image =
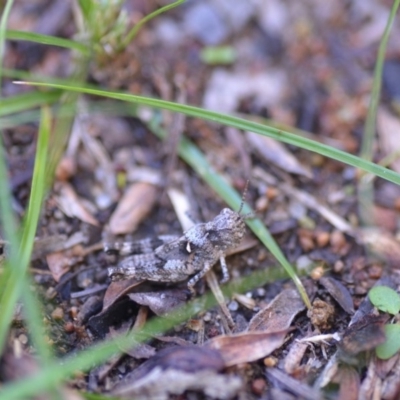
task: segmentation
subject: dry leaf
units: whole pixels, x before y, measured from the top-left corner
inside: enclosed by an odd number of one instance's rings
[[[390,374],[384,381],[382,387],[382,399],[394,399],[398,398],[400,391],[400,357],[398,357],[395,363],[392,368],[388,371]],[[390,359],[386,361],[389,362],[397,356],[399,355],[397,354]]]
[[[342,358],[346,358],[346,356],[352,356],[364,351],[373,349],[377,346],[385,341],[386,337],[384,331],[384,324],[388,319],[387,315],[373,315],[369,314],[349,327],[344,333],[340,344],[340,349],[344,352]]]
[[[346,287],[338,281],[331,277],[321,277],[319,282],[328,292],[337,303],[341,306],[343,310],[350,314],[354,314],[354,309],[353,300],[351,295]]]
[[[129,293],[128,296],[129,298],[138,304],[148,306],[156,315],[161,316],[166,314],[170,312],[174,309],[185,304],[188,299],[188,295],[187,290],[172,289],[168,290],[163,290],[155,292],[149,292]]]
[[[305,353],[309,346],[307,342],[294,341],[291,345],[289,351],[284,360],[284,368],[287,374],[293,374],[300,368],[300,364],[303,357]]]
[[[360,376],[358,372],[354,368],[347,365],[341,365],[333,381],[334,383],[338,383],[340,386],[339,392],[337,400],[357,400],[359,395],[360,387]]]
[[[170,394],[181,394],[187,390],[201,390],[205,395],[220,399],[229,399],[236,395],[242,384],[240,377],[225,375],[219,373],[224,367],[223,360],[217,351],[207,348],[192,346],[178,346],[164,349],[127,375],[112,391],[112,395],[145,400],[151,399],[164,400],[170,399]]]
[[[268,332],[245,332],[233,335],[222,335],[214,338],[207,342],[205,346],[219,351],[224,361],[224,365],[227,367],[239,364],[255,361],[267,356],[282,345],[285,339],[286,334],[289,330],[280,330],[282,331]]]
[[[58,185],[59,191],[58,189],[59,194],[56,196],[56,200],[61,210],[68,216],[72,218],[74,217],[79,219],[82,221],[92,225],[99,226],[98,222],[87,209],[83,203],[82,199],[78,196],[73,188],[69,183],[65,182],[59,182]]]
[[[302,165],[287,149],[282,143],[274,139],[251,132],[246,132],[246,138],[252,146],[266,162],[271,162],[285,171],[307,177],[311,179],[312,178],[312,174],[308,167]]]
[[[136,278],[131,278],[125,280],[113,281],[108,287],[104,296],[103,303],[103,308],[102,312],[104,312],[119,299],[123,296],[132,291],[133,288],[139,285],[145,281],[141,280],[137,280]]]
[[[305,309],[305,305],[296,289],[285,289],[278,295],[263,309],[254,316],[249,323],[248,331],[253,331],[274,332],[286,330],[290,327],[292,321],[297,314]]]
[[[359,243],[366,245],[375,253],[379,254],[385,257],[394,267],[399,266],[400,262],[400,244],[391,233],[375,228],[364,228],[362,229],[358,229],[356,233],[356,237]]]
[[[59,282],[61,277],[67,272],[68,272],[71,267],[75,265],[79,262],[82,261],[82,257],[76,257],[73,249],[67,249],[69,250],[56,252],[47,255],[46,258],[47,263],[53,277],[56,282]]]
[[[116,235],[121,234],[125,234],[133,232],[141,221],[147,216],[152,209],[157,199],[158,190],[157,187],[148,183],[140,182],[132,185],[128,188],[119,203],[110,220],[109,227],[111,233]]]

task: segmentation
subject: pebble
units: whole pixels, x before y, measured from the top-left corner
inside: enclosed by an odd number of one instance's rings
[[[229,303],[228,307],[230,311],[237,311],[239,307],[239,306],[238,302],[233,300]]]
[[[253,381],[251,385],[251,390],[254,394],[258,396],[262,395],[266,388],[266,383],[264,379],[260,378],[258,378]]]
[[[306,255],[302,255],[297,259],[296,264],[297,269],[300,271],[308,270],[313,264],[313,261]]]
[[[62,320],[64,316],[64,312],[62,308],[60,307],[58,307],[54,309],[51,314],[51,317],[56,320]]]

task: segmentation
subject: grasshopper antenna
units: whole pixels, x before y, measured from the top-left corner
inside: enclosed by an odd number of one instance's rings
[[[247,196],[248,187],[250,179],[247,179],[245,187],[243,191],[242,197],[241,200],[240,208],[239,209],[238,214],[240,214],[243,208],[245,202],[246,194]]]

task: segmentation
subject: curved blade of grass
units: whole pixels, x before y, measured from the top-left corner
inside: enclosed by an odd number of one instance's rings
[[[41,365],[44,366],[51,361],[53,356],[51,347],[50,346],[46,339],[45,332],[46,332],[43,322],[42,324],[43,318],[42,306],[36,294],[37,288],[29,278],[27,274],[22,280],[24,280],[24,285],[22,289],[22,299],[23,303],[24,319],[27,323],[27,330],[32,341],[33,346],[39,357]],[[32,285],[34,289],[30,289]]]
[[[380,98],[383,67],[388,40],[393,22],[400,4],[400,0],[394,0],[390,15],[388,20],[379,46],[376,62],[373,81],[372,92],[363,134],[360,155],[365,160],[372,160],[373,156],[373,146],[376,129],[377,110]],[[358,206],[361,221],[363,225],[373,226],[373,219],[371,211],[373,207],[373,181],[368,177],[364,177],[359,181],[358,190]]]
[[[8,18],[13,4],[13,0],[7,0],[4,6],[0,21],[0,83],[2,78],[3,60],[5,51],[6,29]],[[1,85],[0,87],[0,97],[1,95]]]
[[[197,299],[170,313],[167,318],[159,317],[151,319],[140,332],[127,335],[123,334],[115,339],[99,343],[70,357],[55,361],[49,363],[34,375],[2,386],[0,393],[0,400],[7,400],[27,398],[55,387],[79,371],[86,371],[104,362],[114,355],[121,353],[121,348],[130,348],[156,335],[164,332],[187,320],[202,310],[208,309],[216,305],[215,297],[210,293]],[[235,293],[244,293],[253,288],[282,278],[282,269],[278,267],[272,267],[267,270],[260,271],[224,287],[224,293],[230,297]]]
[[[46,104],[50,104],[55,102],[59,100],[60,96],[62,95],[62,91],[46,91],[48,92],[35,91],[1,99],[0,116],[5,116],[14,113],[30,109],[34,107],[40,106]]]
[[[367,116],[364,127],[364,133],[361,148],[361,157],[368,160],[372,160],[373,148],[373,143],[375,135],[376,125],[377,108],[379,103],[381,90],[381,84],[383,67],[387,45],[392,25],[400,4],[400,0],[394,0],[388,20],[379,46],[376,62],[371,97]]]
[[[12,270],[9,265],[17,265],[18,259],[18,250],[17,219],[11,205],[11,195],[9,182],[6,163],[6,157],[3,144],[1,131],[0,134],[0,183],[1,187],[0,194],[0,218],[5,239],[10,243],[10,250],[8,256],[8,260],[4,264],[4,271],[0,278],[0,286],[3,290],[0,291],[0,355],[8,330],[8,324],[1,324],[1,320],[3,316],[3,308],[5,312],[12,312],[15,302],[11,302],[11,307],[8,307],[7,299],[5,292],[8,287],[5,285],[9,278]],[[13,2],[12,0],[7,0],[1,17],[0,26],[0,80],[2,76],[2,62],[4,54],[5,33],[7,21]],[[5,322],[10,319],[5,318]],[[12,292],[12,288],[8,289]]]
[[[16,236],[10,243],[11,248],[9,260],[6,264],[5,271],[0,280],[0,285],[3,289],[0,301],[0,353],[3,348],[13,314],[15,305],[21,294],[21,290],[24,284],[24,277],[28,268],[34,240],[46,187],[46,181],[48,145],[50,134],[51,119],[49,109],[44,107],[42,111],[33,175],[31,192],[26,215],[23,222],[20,242]],[[7,227],[4,212],[9,210],[2,210],[3,221],[5,230]],[[6,192],[4,188],[0,192]]]
[[[87,46],[79,42],[62,38],[32,32],[28,32],[15,30],[6,30],[5,35],[6,39],[13,40],[27,41],[32,42],[60,47],[72,50],[75,50],[87,55],[89,54],[89,50]]]
[[[103,90],[87,87],[56,83],[30,82],[18,82],[21,84],[62,89],[75,92],[95,95],[149,106],[155,108],[164,109],[185,114],[189,116],[196,117],[245,130],[268,136],[280,141],[305,149],[309,150],[364,170],[380,177],[384,179],[400,185],[400,174],[371,162],[362,159],[356,156],[306,138],[298,136],[292,133],[281,130],[237,117],[182,104],[146,97],[117,92]]]
[[[121,50],[125,48],[136,36],[138,32],[144,25],[146,23],[157,16],[174,8],[183,3],[184,3],[185,0],[178,0],[161,8],[151,13],[140,20],[130,31],[126,36],[124,40],[120,46],[119,45],[119,50]]]
[[[23,124],[30,123],[38,123],[40,120],[40,110],[38,109],[27,111],[23,111],[12,115],[8,115],[0,118],[0,128],[12,128]],[[57,115],[57,118],[72,118],[76,113],[76,107],[72,106],[55,104],[51,108],[53,115]]]
[[[199,176],[234,210],[239,210],[242,199],[239,193],[231,187],[229,183],[219,174],[213,169],[202,152],[192,142],[185,138],[183,138],[180,143],[178,148],[178,152],[181,158],[194,169]],[[257,218],[253,218],[246,221],[246,223],[254,233],[269,250],[283,267],[287,273],[294,282],[307,308],[311,309],[311,304],[305,289],[292,266],[287,260],[281,250],[272,236],[261,221]],[[168,135],[161,127],[155,117],[149,124],[149,128],[158,136],[163,139]],[[246,202],[243,207],[243,214],[250,213],[253,211]]]
[[[93,8],[95,7],[93,0],[78,0],[78,3],[81,11],[85,19],[88,20],[90,19],[90,14],[91,16],[93,12]]]

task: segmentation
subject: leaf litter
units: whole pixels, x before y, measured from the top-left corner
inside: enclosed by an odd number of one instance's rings
[[[397,193],[392,184],[376,182],[375,210],[381,230],[359,228],[356,212],[356,171],[320,156],[278,143],[271,154],[269,140],[188,117],[184,122],[163,111],[164,128],[177,135],[168,152],[181,135],[187,135],[205,152],[211,165],[239,191],[250,181],[246,200],[257,208],[257,214],[270,229],[290,262],[304,266],[303,273],[311,273],[317,264],[325,267],[312,279],[302,278],[314,306],[308,311],[290,281],[282,280],[228,295],[225,286],[219,287],[220,273],[218,266],[196,285],[197,296],[205,293],[208,284],[218,301],[218,306],[201,312],[168,332],[134,348],[121,348],[122,355],[70,383],[73,387],[137,398],[222,398],[323,398],[328,393],[331,398],[396,399],[400,391],[400,364],[398,352],[387,360],[377,358],[374,350],[386,340],[385,329],[392,317],[374,308],[367,298],[369,289],[380,282],[398,292],[399,244],[396,235]],[[153,27],[145,27],[133,46],[101,69],[92,66],[91,77],[102,85],[169,99],[186,99],[188,104],[204,104],[213,109],[265,118],[317,133],[323,143],[337,143],[340,148],[355,152],[359,144],[359,126],[365,118],[365,87],[369,87],[376,46],[388,7],[377,3],[352,5],[354,15],[337,3],[301,2],[292,8],[280,2],[241,5],[240,23],[228,24],[235,12],[226,0],[206,3],[207,10],[195,13],[197,4],[188,4],[178,12],[160,16]],[[104,254],[98,244],[110,241],[133,241],[165,235],[181,235],[191,224],[212,219],[225,206],[184,164],[165,153],[163,146],[140,119],[89,112],[89,99],[80,105],[63,159],[58,166],[56,183],[46,204],[37,235],[32,270],[37,287],[48,300],[46,312],[50,336],[59,354],[85,347],[100,339],[139,331],[151,317],[166,318],[190,297],[185,284],[150,283],[143,280],[108,281],[107,267],[116,265],[119,256]],[[27,198],[35,136],[31,126],[5,131],[4,142],[9,157],[15,210],[22,215]],[[209,22],[206,15],[214,15],[223,31],[211,37],[216,43],[233,45],[239,56],[230,67],[201,65],[199,55],[212,30],[184,31],[194,14],[200,27]],[[273,258],[248,234],[238,252],[226,258],[232,282],[275,264]],[[394,129],[400,123],[389,95],[378,116],[379,146],[375,157],[377,162],[386,156],[396,169]],[[12,358],[2,357],[1,380],[11,381],[10,366],[22,367],[17,355],[31,351],[29,334],[16,315],[10,338]],[[21,48],[10,46],[9,68],[18,59],[35,72],[66,71],[64,53],[43,51],[41,63],[21,55]],[[173,26],[187,33],[173,44],[164,33]],[[51,29],[51,34],[69,34],[68,19]],[[20,14],[15,14],[10,26],[17,29],[26,24]],[[135,12],[142,14],[139,3],[134,5]],[[196,214],[195,223],[184,214]],[[363,245],[369,245],[374,254],[365,251]],[[4,94],[13,94],[7,83]],[[394,55],[396,43],[388,45]],[[382,221],[385,214],[393,221]]]

